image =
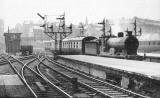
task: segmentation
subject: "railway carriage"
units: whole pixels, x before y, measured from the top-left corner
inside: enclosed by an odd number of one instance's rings
[[[143,37],[138,38],[139,40],[139,45],[140,43],[138,50],[138,52],[143,53],[154,53],[155,52],[160,53],[160,38],[154,37],[156,36],[152,36],[148,37],[151,38],[149,40],[142,36]]]
[[[97,38],[90,36],[87,37],[79,37],[71,38],[67,38],[62,41],[62,54],[85,54],[85,42],[88,41],[95,39]]]

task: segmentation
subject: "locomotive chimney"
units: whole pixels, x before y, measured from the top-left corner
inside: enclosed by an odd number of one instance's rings
[[[127,35],[130,36],[132,36],[132,31],[127,31]]]
[[[123,37],[124,36],[123,32],[118,32],[118,37]]]

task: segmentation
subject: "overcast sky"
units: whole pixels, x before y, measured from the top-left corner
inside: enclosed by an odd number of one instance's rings
[[[87,16],[89,23],[94,23],[98,22],[104,18],[104,17],[114,19],[123,17],[130,18],[131,18],[135,16],[143,18],[153,19],[156,20],[160,20],[160,0],[0,0],[0,18],[3,18],[5,21],[5,26],[14,26],[17,22],[21,23],[25,20],[31,20],[36,21],[40,19],[37,15],[36,13],[38,12],[44,15],[45,14],[52,18],[56,18],[57,17],[53,15],[58,15],[63,14],[64,11],[66,14],[66,19],[67,23],[73,22],[71,23],[77,24],[82,21],[82,22],[85,21],[86,16]]]

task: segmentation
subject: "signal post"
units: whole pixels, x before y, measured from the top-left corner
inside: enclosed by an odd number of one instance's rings
[[[61,54],[62,52],[62,40],[68,36],[68,35],[72,33],[72,24],[69,25],[71,26],[67,27],[69,29],[69,31],[66,31],[65,16],[65,14],[61,15],[57,18],[56,19],[60,21],[58,28],[58,31],[54,31],[54,28],[52,24],[50,27],[49,27],[47,23],[47,19],[46,14],[44,17],[38,13],[36,14],[41,17],[44,21],[44,24],[40,27],[44,27],[44,33],[50,37],[54,40],[55,40],[55,53],[53,54],[58,54],[56,53]],[[59,43],[58,45],[58,33],[59,35]],[[58,49],[57,45],[58,46],[59,45],[59,50]]]

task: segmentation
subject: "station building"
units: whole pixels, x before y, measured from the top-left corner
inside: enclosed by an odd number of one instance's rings
[[[21,33],[4,33],[5,39],[5,43],[6,51],[5,49],[6,53],[13,55],[17,55],[15,54],[18,53],[20,50],[20,45],[21,37]]]

